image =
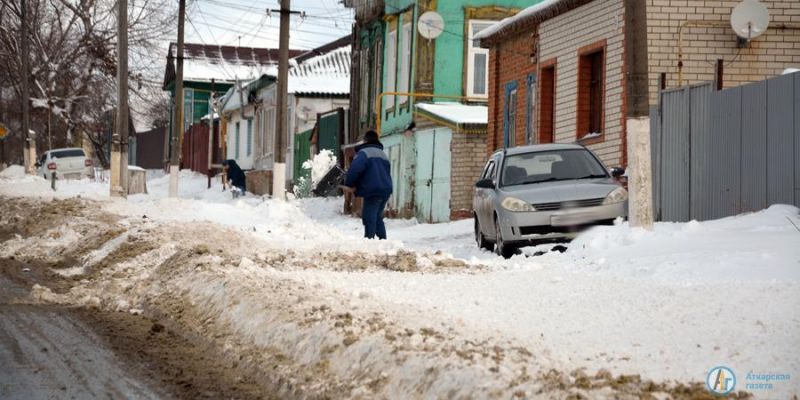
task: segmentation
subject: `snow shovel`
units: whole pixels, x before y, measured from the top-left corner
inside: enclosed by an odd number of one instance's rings
[[[338,166],[335,166],[329,170],[316,186],[313,188],[312,193],[318,197],[328,197],[341,195],[341,189],[338,187],[344,183],[345,171]]]

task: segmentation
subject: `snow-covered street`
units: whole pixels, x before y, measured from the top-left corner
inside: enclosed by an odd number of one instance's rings
[[[709,370],[722,364],[736,372],[742,390],[757,398],[792,398],[800,389],[800,255],[800,216],[796,207],[777,205],[761,212],[700,223],[657,223],[653,232],[630,228],[627,223],[594,229],[579,236],[564,253],[549,250],[550,246],[523,249],[523,253],[507,260],[476,248],[471,220],[431,225],[403,219],[388,221],[389,241],[364,241],[360,220],[341,215],[341,199],[302,199],[283,202],[252,196],[235,199],[216,182],[207,190],[207,177],[182,171],[179,199],[167,198],[168,177],[151,172],[146,195],[132,195],[128,200],[110,199],[107,184],[88,181],[59,181],[55,193],[42,178],[22,175],[19,166],[0,171],[0,194],[6,207],[0,215],[6,231],[0,257],[51,263],[68,288],[34,285],[25,302],[98,307],[105,310],[139,313],[171,320],[214,343],[249,368],[271,372],[272,385],[288,395],[374,398],[413,392],[418,398],[565,397],[571,394],[593,398],[637,396],[686,397],[708,395],[704,383]],[[792,379],[772,382],[771,390],[746,390],[749,374],[789,374]],[[27,208],[44,214],[24,215]]]

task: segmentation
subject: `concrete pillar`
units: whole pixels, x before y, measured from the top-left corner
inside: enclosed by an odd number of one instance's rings
[[[629,222],[632,227],[640,227],[651,230],[653,226],[652,170],[651,163],[650,130],[650,120],[646,117],[628,118],[627,123],[628,157],[628,167],[627,174],[629,179],[628,183],[629,197]]]

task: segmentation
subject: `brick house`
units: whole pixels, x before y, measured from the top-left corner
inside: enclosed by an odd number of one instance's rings
[[[559,142],[579,142],[592,149],[609,166],[626,166],[626,131],[628,118],[647,116],[650,105],[656,105],[661,76],[668,87],[714,80],[716,60],[724,60],[723,87],[730,87],[780,74],[785,68],[800,64],[800,1],[763,0],[770,13],[771,24],[766,33],[740,48],[729,21],[730,13],[739,1],[646,0],[640,1],[610,0],[547,0],[497,24],[479,35],[481,46],[490,50],[489,87],[488,153],[504,147],[530,143]]]

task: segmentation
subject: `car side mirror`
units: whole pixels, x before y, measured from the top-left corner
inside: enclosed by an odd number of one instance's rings
[[[610,169],[610,172],[613,178],[618,178],[624,175],[625,173],[625,169],[620,167],[614,167]]]
[[[41,167],[41,163],[37,162],[36,161],[35,166],[36,168],[40,168]]]
[[[476,188],[490,189],[494,189],[495,187],[493,180],[489,178],[485,178],[478,181],[475,185]]]

